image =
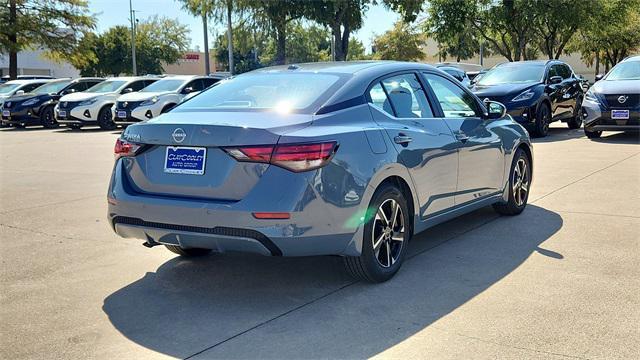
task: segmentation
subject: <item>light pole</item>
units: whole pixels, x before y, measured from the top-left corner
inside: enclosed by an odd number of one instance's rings
[[[205,11],[204,10],[204,5],[203,3],[202,19],[203,23],[204,39],[204,45],[205,67],[205,74],[207,77],[210,73],[210,66],[209,51],[208,36],[207,15]]]
[[[131,31],[131,36],[132,58],[132,64],[133,76],[137,75],[136,53],[135,40],[135,12],[132,7],[132,0],[129,0],[130,5],[130,9]]]

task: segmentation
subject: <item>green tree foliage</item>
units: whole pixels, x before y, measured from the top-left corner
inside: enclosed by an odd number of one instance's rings
[[[579,51],[587,65],[596,62],[596,73],[599,73],[599,62],[602,61],[605,65],[605,71],[636,51],[640,51],[640,0],[598,0],[594,5],[592,16],[588,17],[580,28],[576,37],[570,46],[571,50]]]
[[[424,58],[424,54],[420,46],[424,43],[423,35],[412,29],[410,25],[402,21],[397,21],[393,28],[374,40],[374,51],[373,56],[375,59],[390,60],[416,61]]]
[[[351,37],[349,41],[348,52],[346,60],[352,61],[353,60],[369,60],[371,57],[367,55],[366,56],[364,44],[359,39]]]
[[[556,0],[552,1],[544,0],[532,0],[536,14],[535,21],[532,25],[532,29],[539,44],[538,47],[549,59],[557,59],[561,56],[570,40],[575,35],[577,30],[586,22],[596,9],[597,1],[573,0]]]
[[[47,49],[53,58],[70,58],[77,55],[77,48],[82,34],[94,28],[96,20],[89,13],[87,0],[3,0],[0,4],[0,53],[9,53],[10,71],[10,77],[14,79],[17,75],[17,52],[26,49],[36,47],[42,47]]]
[[[136,57],[139,74],[158,74],[163,72],[162,63],[176,63],[188,48],[189,40],[189,28],[175,20],[156,16],[140,23],[136,29]],[[131,74],[131,33],[129,27],[120,25],[111,28],[99,35],[89,34],[85,35],[80,42],[79,47],[90,50],[90,55],[81,59],[72,59],[72,64],[81,71],[81,74],[87,76],[92,75],[103,76],[110,75],[117,76],[121,74]]]

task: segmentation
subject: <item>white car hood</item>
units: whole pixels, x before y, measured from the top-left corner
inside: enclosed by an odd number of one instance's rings
[[[142,101],[150,99],[154,97],[155,96],[159,96],[167,94],[169,94],[172,92],[134,92],[130,93],[121,95],[118,99],[118,101],[131,101],[129,102],[138,101]]]
[[[110,94],[112,93],[97,93],[79,92],[75,92],[77,93],[70,94],[63,96],[60,100],[61,102],[66,101],[74,102],[86,100],[96,97]]]

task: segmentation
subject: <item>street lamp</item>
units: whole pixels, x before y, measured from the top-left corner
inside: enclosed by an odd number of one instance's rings
[[[132,0],[129,0],[130,9],[131,31],[131,36],[132,58],[132,70],[134,76],[137,75],[136,53],[135,40],[135,21],[136,23],[135,14],[135,10],[133,10],[132,5]]]

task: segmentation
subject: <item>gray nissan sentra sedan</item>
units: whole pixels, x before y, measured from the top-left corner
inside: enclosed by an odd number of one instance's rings
[[[532,179],[532,151],[528,133],[508,116],[500,103],[483,102],[447,74],[429,65],[399,62],[344,62],[305,64],[266,68],[225,80],[157,118],[128,127],[115,144],[115,164],[108,192],[108,219],[120,237],[140,239],[149,247],[161,244],[181,256],[197,256],[213,252],[237,251],[279,256],[338,255],[344,257],[346,268],[354,277],[375,283],[390,279],[399,270],[412,236],[434,225],[491,204],[499,214],[518,215],[525,208]]]

